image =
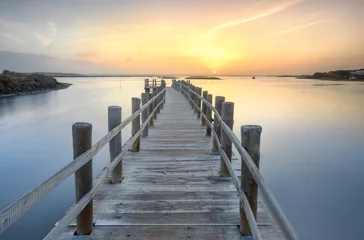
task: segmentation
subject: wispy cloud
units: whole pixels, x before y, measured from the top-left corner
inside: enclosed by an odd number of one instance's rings
[[[271,8],[264,12],[262,12],[254,16],[252,16],[248,18],[238,20],[225,23],[218,26],[210,30],[208,33],[209,34],[219,31],[226,28],[238,25],[243,24],[257,20],[277,13],[297,4],[306,0],[294,0],[292,1],[290,0],[278,6]]]
[[[47,47],[51,45],[52,41],[53,40],[43,35],[37,33],[33,33],[34,36],[40,41],[43,46]]]
[[[52,34],[57,33],[58,29],[57,28],[57,24],[55,22],[49,21],[48,20],[47,25]]]
[[[16,44],[21,44],[22,46],[23,42],[20,38],[18,38],[16,37],[10,33],[0,33],[0,35],[1,35],[10,40],[13,42],[18,43]]]
[[[275,35],[279,35],[287,33],[298,30],[304,28],[305,28],[316,25],[330,21],[334,19],[335,18],[330,18],[328,19],[327,19],[311,22],[301,25],[291,27],[291,28],[284,29],[279,31],[274,34]]]

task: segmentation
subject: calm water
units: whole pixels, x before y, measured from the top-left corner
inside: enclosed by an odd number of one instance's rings
[[[284,78],[269,78],[259,77],[255,80],[241,77],[223,77],[223,81],[192,81],[215,96],[220,95],[235,103],[235,120],[234,131],[240,137],[240,126],[244,124],[258,124],[263,126],[261,153],[261,170],[267,182],[301,239],[320,240],[362,239],[364,230],[360,225],[364,212],[362,202],[364,195],[361,190],[364,183],[364,125],[364,84],[325,82]],[[3,208],[56,172],[60,168],[72,160],[71,125],[77,121],[87,121],[93,123],[93,138],[95,142],[107,132],[107,107],[111,105],[119,105],[123,107],[123,118],[130,115],[131,98],[140,96],[144,86],[143,78],[61,78],[60,81],[74,83],[69,89],[41,94],[0,99],[0,208]],[[3,234],[0,239],[41,239],[63,215],[74,200],[74,178],[70,177]],[[95,176],[109,160],[107,146],[94,158]],[[130,138],[130,127],[123,131],[123,140]]]

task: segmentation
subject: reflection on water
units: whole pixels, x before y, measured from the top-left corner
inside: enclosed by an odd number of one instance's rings
[[[364,169],[364,128],[361,124],[364,120],[364,85],[359,83],[333,82],[259,77],[255,80],[239,77],[222,77],[223,81],[199,80],[191,81],[216,96],[220,95],[235,103],[235,115],[234,132],[240,137],[239,128],[244,124],[259,124],[263,126],[261,153],[261,169],[268,183],[299,235],[302,239],[360,239],[364,232],[359,224],[364,213],[360,205],[364,194],[360,191],[363,180],[361,173]],[[4,207],[44,180],[72,159],[71,125],[77,121],[87,121],[93,124],[93,141],[100,139],[107,132],[107,107],[111,105],[119,105],[123,107],[123,118],[130,115],[131,97],[138,97],[143,90],[144,82],[142,78],[62,78],[59,80],[75,84],[68,89],[40,94],[0,99],[0,143],[1,149],[0,190],[3,194],[0,199],[0,208]],[[64,213],[74,199],[73,178],[71,177],[48,196],[10,229],[2,235],[0,239],[41,239]],[[109,160],[107,147],[94,158],[95,176]],[[130,137],[130,126],[123,131],[123,139]]]

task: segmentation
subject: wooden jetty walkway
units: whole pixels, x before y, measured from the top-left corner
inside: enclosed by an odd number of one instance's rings
[[[180,81],[173,81],[173,88],[165,87],[164,81],[157,87],[153,79],[153,87],[149,87],[148,80],[141,100],[133,97],[133,115],[121,122],[121,107],[109,107],[109,134],[91,147],[91,125],[86,123],[76,123],[73,127],[75,163],[81,163],[60,170],[61,175],[47,180],[44,187],[39,186],[0,213],[1,226],[0,233],[4,230],[61,181],[75,172],[76,180],[76,203],[56,225],[44,239],[211,239],[268,239],[272,240],[285,239],[298,239],[290,225],[269,191],[265,192],[265,181],[254,181],[254,173],[249,175],[242,170],[242,166],[259,172],[256,167],[247,167],[243,164],[240,156],[233,156],[231,149],[234,140],[224,133],[224,128],[232,123],[233,110],[230,103],[223,104],[222,98],[216,97],[215,108],[211,105],[212,96],[204,92],[205,98],[201,97],[201,90],[188,82]],[[261,128],[256,126],[246,126],[241,129],[246,132],[245,148],[237,148],[238,152],[244,151],[252,161],[257,159],[259,167],[259,140]],[[109,141],[110,163],[92,183],[92,157]],[[120,130],[132,121],[132,137],[122,147]],[[257,198],[257,186],[263,190],[268,209],[261,198]],[[243,171],[243,179],[249,179],[246,189],[240,176]],[[215,109],[215,122],[210,118]],[[216,135],[214,142],[211,135]],[[140,114],[143,121],[140,125]],[[222,124],[216,124],[220,119]]]

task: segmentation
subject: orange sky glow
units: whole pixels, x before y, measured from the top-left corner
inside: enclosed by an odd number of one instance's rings
[[[358,9],[364,9],[364,2],[360,1],[297,0],[273,1],[264,0],[254,1],[106,1],[101,5],[96,1],[90,1],[90,6],[82,11],[82,14],[72,14],[65,16],[62,12],[33,18],[33,22],[26,19],[0,15],[0,50],[4,50],[32,54],[43,54],[62,59],[70,59],[103,66],[103,70],[112,73],[154,73],[177,74],[238,74],[300,74],[331,70],[364,67],[364,33],[361,29],[364,18]],[[72,8],[65,3],[61,7],[66,12]],[[10,10],[12,5],[9,3],[6,7]]]

